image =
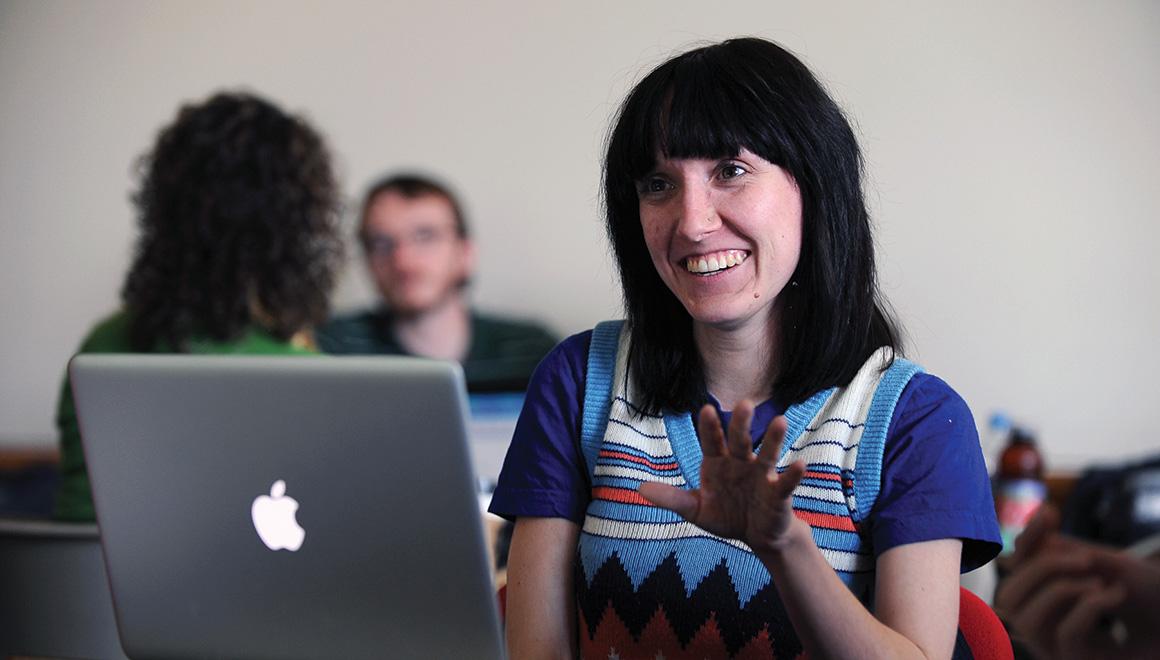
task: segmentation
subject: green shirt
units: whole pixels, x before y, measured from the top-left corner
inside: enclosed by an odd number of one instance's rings
[[[557,343],[556,337],[541,325],[531,322],[481,315],[473,312],[471,316],[471,339],[467,357],[461,362],[468,390],[474,392],[523,391],[538,363]],[[319,349],[326,353],[341,354],[382,355],[386,354],[405,355],[409,354],[396,338],[390,314],[384,309],[375,309],[335,318],[316,330],[315,336]]]
[[[95,520],[89,479],[85,464],[70,381],[66,372],[61,388],[56,418],[60,442],[60,477],[55,505],[55,517],[62,520],[82,522]],[[189,352],[195,354],[309,354],[313,351],[297,347],[258,328],[249,328],[236,340],[223,342],[195,339],[190,342]],[[118,312],[97,324],[81,344],[78,353],[138,353],[130,344],[128,318],[124,312]],[[170,352],[160,349],[152,352]]]

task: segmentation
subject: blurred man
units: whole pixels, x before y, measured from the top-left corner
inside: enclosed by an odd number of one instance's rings
[[[373,309],[334,319],[316,331],[319,348],[334,354],[401,354],[460,361],[471,391],[523,390],[540,359],[557,343],[555,337],[539,324],[479,314],[470,308],[466,290],[475,265],[475,251],[459,204],[447,188],[433,180],[413,175],[395,175],[372,185],[363,201],[359,236],[370,272],[384,303]]]

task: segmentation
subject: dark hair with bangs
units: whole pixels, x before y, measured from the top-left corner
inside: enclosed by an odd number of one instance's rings
[[[134,197],[140,229],[135,256],[121,293],[128,314],[130,341],[134,349],[185,351],[194,337],[223,341],[237,339],[247,328],[256,324],[282,340],[324,319],[343,249],[339,232],[339,194],[324,139],[302,119],[289,115],[268,101],[247,93],[219,93],[203,102],[182,107],[172,124],[162,130],[151,153],[141,159],[142,182]]]
[[[794,179],[802,198],[803,230],[799,262],[790,285],[781,292],[782,304],[773,391],[778,401],[788,406],[828,387],[848,383],[872,352],[882,345],[900,351],[899,333],[877,290],[871,226],[862,191],[862,158],[855,136],[841,109],[799,59],[778,45],[758,38],[738,38],[688,51],[661,64],[635,86],[622,105],[608,139],[604,175],[604,197],[607,229],[618,263],[631,339],[628,363],[646,411],[689,410],[706,401],[703,367],[694,343],[691,317],[663,282],[652,264],[643,235],[636,182],[654,169],[658,153],[668,158],[729,158],[747,149],[786,171]]]

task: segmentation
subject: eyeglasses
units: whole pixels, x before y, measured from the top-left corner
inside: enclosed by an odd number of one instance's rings
[[[403,235],[394,236],[385,234],[364,234],[361,239],[364,250],[371,258],[385,258],[393,255],[404,244],[417,251],[428,251],[454,237],[451,229],[431,227],[421,227]]]

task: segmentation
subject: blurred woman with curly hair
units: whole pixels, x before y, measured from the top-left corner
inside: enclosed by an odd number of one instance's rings
[[[338,191],[324,139],[306,122],[251,94],[222,92],[201,103],[182,107],[172,124],[162,130],[152,151],[141,160],[142,182],[134,198],[140,229],[134,260],[122,289],[123,309],[98,324],[83,341],[78,352],[155,352],[285,354],[310,352],[309,328],[327,317],[329,296],[341,258],[341,241],[338,230]],[[60,395],[57,417],[61,446],[61,479],[56,502],[56,517],[68,520],[93,520],[94,514],[70,386],[66,376]]]

